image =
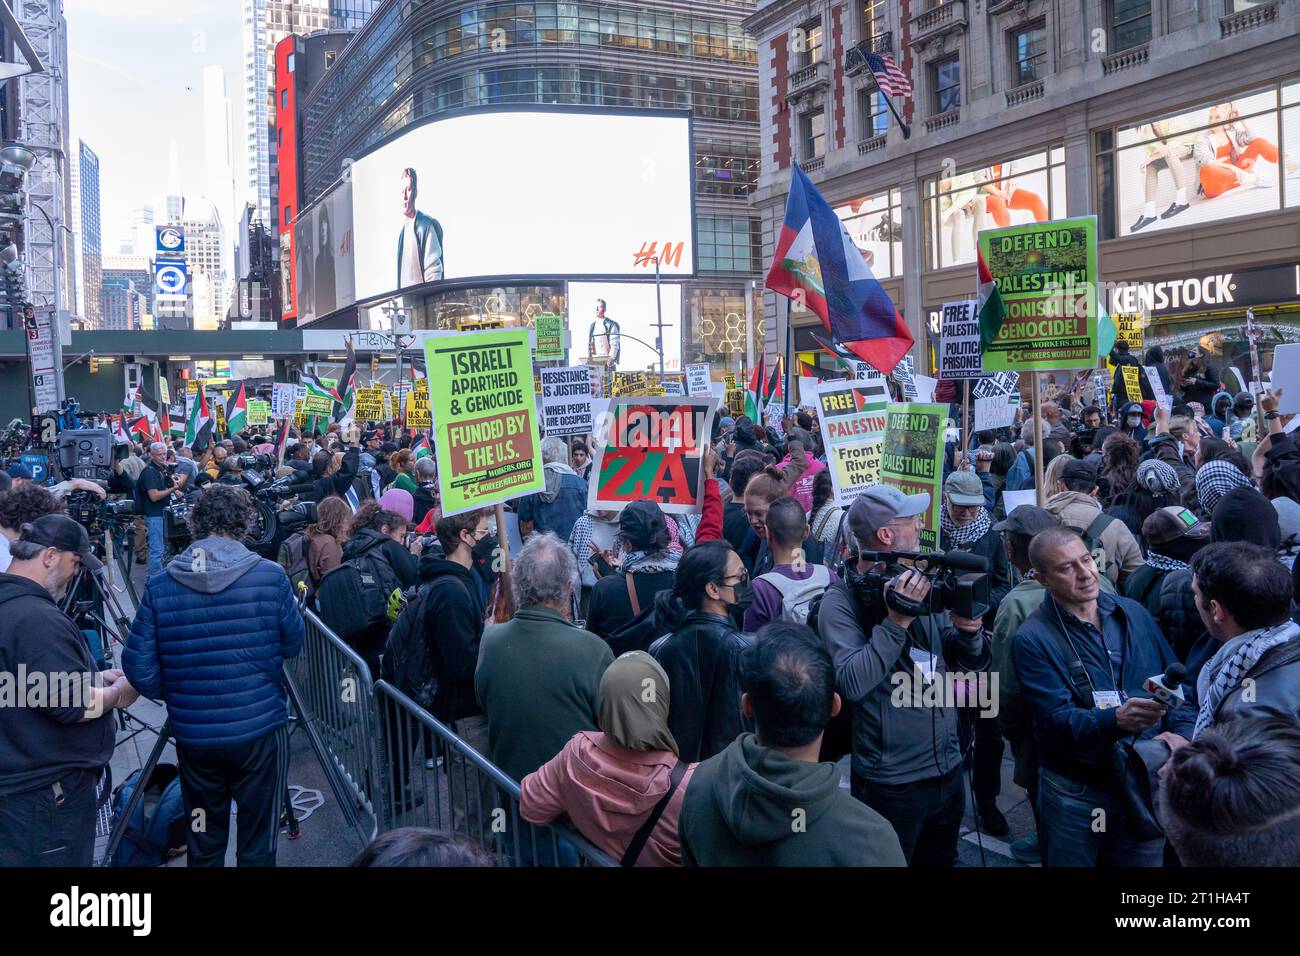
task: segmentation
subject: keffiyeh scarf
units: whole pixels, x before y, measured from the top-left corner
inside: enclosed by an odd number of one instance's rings
[[[991,518],[986,508],[981,507],[977,518],[973,521],[959,527],[951,517],[946,506],[940,509],[941,531],[953,547],[974,543],[987,534],[991,527]]]
[[[1300,627],[1290,620],[1281,624],[1242,636],[1221,648],[1203,669],[1198,680],[1198,694],[1201,704],[1191,739],[1196,739],[1205,729],[1213,724],[1216,712],[1224,699],[1240,685],[1243,679],[1268,650],[1288,641],[1300,633]],[[1228,652],[1230,645],[1234,650]]]
[[[1187,569],[1191,568],[1189,564],[1171,557],[1166,556],[1153,551],[1149,551],[1147,556],[1146,563],[1156,569],[1167,572]]]
[[[1228,492],[1240,487],[1252,487],[1252,481],[1235,466],[1226,460],[1216,460],[1205,463],[1196,473],[1195,485],[1199,502],[1207,514],[1212,514],[1220,501]]]

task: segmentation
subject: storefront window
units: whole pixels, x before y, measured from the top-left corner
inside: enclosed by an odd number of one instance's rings
[[[895,277],[902,274],[902,233],[901,192],[896,188],[876,195],[858,198],[835,209],[874,276],[879,279]]]
[[[559,286],[498,287],[452,290],[426,296],[423,307],[416,312],[415,327],[425,329],[460,330],[531,327],[536,314],[564,314],[564,287]]]
[[[974,262],[976,258],[976,236],[983,230],[1065,217],[1066,210],[1064,148],[1058,147],[990,165],[928,180],[925,185],[925,217],[930,268],[940,268]]]
[[[1300,92],[1294,82],[1281,87],[1295,107],[1283,110],[1281,138],[1279,134],[1279,89],[1275,87],[1243,93],[1230,99],[1205,103],[1195,108],[1156,116],[1115,130],[1113,161],[1102,161],[1113,169],[1114,195],[1102,197],[1115,203],[1113,223],[1104,222],[1103,239],[1265,213],[1282,208],[1284,191],[1287,206],[1300,204]]]
[[[741,288],[726,289],[695,289],[688,292],[688,320],[683,346],[683,364],[706,363],[712,367],[716,380],[725,372],[739,373],[746,364],[747,356],[762,350],[764,338],[764,328],[761,298],[752,310],[756,320],[752,329],[746,321],[746,291]]]

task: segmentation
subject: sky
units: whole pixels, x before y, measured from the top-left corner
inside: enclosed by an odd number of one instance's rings
[[[179,146],[180,186],[185,195],[202,195],[205,173],[202,130],[202,67],[213,64],[224,67],[232,117],[232,141],[237,204],[246,190],[243,117],[242,2],[233,0],[64,0],[69,40],[69,109],[73,149],[80,138],[100,159],[103,248],[114,253],[132,225],[132,209],[149,202],[159,211],[169,178],[169,142],[174,139]]]

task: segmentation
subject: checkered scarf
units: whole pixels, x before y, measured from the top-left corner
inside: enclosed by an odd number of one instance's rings
[[[1213,724],[1215,715],[1223,700],[1240,685],[1245,676],[1271,648],[1287,642],[1300,633],[1300,627],[1292,621],[1286,622],[1239,637],[1231,654],[1224,655],[1229,645],[1225,644],[1203,668],[1198,681],[1198,695],[1201,701],[1192,739],[1196,739],[1204,730]]]
[[[1229,492],[1240,487],[1253,487],[1252,482],[1236,466],[1225,460],[1216,460],[1204,464],[1196,473],[1195,484],[1199,502],[1207,514],[1212,514],[1220,500]]]
[[[1158,459],[1152,459],[1141,463],[1138,467],[1136,475],[1138,481],[1150,494],[1155,495],[1173,493],[1179,490],[1180,484],[1177,474],[1171,465]]]
[[[1154,551],[1149,551],[1145,563],[1159,570],[1167,572],[1188,569],[1191,566],[1187,563],[1165,555],[1160,554]]]
[[[983,537],[991,529],[991,518],[986,508],[981,507],[978,516],[974,521],[959,527],[950,516],[948,508],[945,506],[940,508],[940,519],[941,531],[953,547],[974,543]]]

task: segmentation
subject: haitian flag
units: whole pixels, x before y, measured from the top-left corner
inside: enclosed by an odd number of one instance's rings
[[[795,162],[784,221],[777,241],[773,262],[766,280],[766,287],[790,298],[802,298],[808,309],[817,314],[835,342],[842,345],[883,373],[889,374],[915,342],[896,308],[875,277],[839,218]]]

